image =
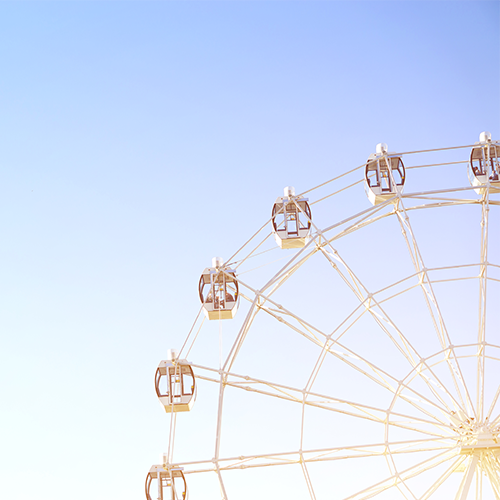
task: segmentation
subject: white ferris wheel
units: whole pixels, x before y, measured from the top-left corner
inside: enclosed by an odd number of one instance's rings
[[[199,283],[200,311],[187,335],[180,335],[178,350],[171,350],[156,371],[155,386],[168,420],[168,448],[159,464],[152,466],[146,478],[146,499],[175,500],[198,499],[376,499],[500,499],[500,143],[483,131],[479,142],[465,146],[400,153],[389,153],[386,144],[379,144],[366,163],[298,195],[290,186],[270,207],[271,216],[226,262],[217,257],[202,273]]]

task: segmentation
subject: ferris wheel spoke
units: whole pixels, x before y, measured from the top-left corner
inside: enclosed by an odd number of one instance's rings
[[[478,343],[480,351],[477,364],[477,405],[478,419],[482,420],[484,411],[485,357],[486,327],[486,312],[488,265],[488,245],[489,199],[489,191],[487,188],[482,198],[480,250],[480,262],[481,260],[479,279],[479,314],[478,337]]]
[[[483,476],[480,474],[476,474],[476,492],[475,496],[476,500],[481,500],[482,498],[482,492],[483,480]]]
[[[360,301],[368,305],[368,309],[375,321],[396,346],[414,369],[419,364],[415,359],[415,355],[419,356],[416,349],[411,343],[396,326],[383,309],[374,297],[373,294],[369,294],[366,288],[328,241],[325,245],[330,247],[331,251],[329,253],[322,245],[320,248],[322,252],[349,287],[355,294]],[[433,387],[429,384],[428,379],[423,379],[429,388],[440,401],[443,404],[451,411],[447,404],[437,393]],[[452,400],[456,402],[457,406],[461,406],[455,399],[455,397],[447,390],[445,385],[441,383],[441,386]],[[347,275],[340,270],[337,261],[346,269]],[[386,325],[388,325],[395,330],[395,336],[390,332]],[[374,307],[370,307],[372,302],[375,304],[376,308],[380,310],[381,314],[377,313]],[[362,290],[366,293],[365,297]]]
[[[335,344],[340,345],[339,340],[345,331],[341,329],[347,321],[353,317],[356,312],[361,310],[362,304],[357,307],[332,333],[328,335],[310,324],[268,297],[255,290],[251,289],[262,299],[258,304],[258,308],[272,316],[281,323],[295,331],[320,347],[331,352],[330,347]],[[363,359],[364,362],[368,366],[379,376],[384,372],[383,384],[387,385],[387,381],[384,377],[395,379],[374,365]],[[284,315],[297,320],[298,326],[294,325],[282,317]],[[363,358],[355,355],[351,350],[346,350],[350,353],[345,355],[361,359]],[[340,331],[336,338],[332,339],[333,335]],[[266,302],[270,303],[274,307],[266,306]],[[360,317],[352,319],[356,321]],[[324,340],[324,342],[320,340],[321,336]],[[378,379],[376,383],[382,383]],[[244,286],[248,286],[240,281]],[[363,310],[361,314],[365,314]]]
[[[412,406],[417,410],[422,413],[445,424],[442,420],[438,419],[435,414],[425,409],[423,405],[427,405],[432,407],[442,413],[444,407],[440,407],[407,384],[402,381],[398,381],[393,377],[388,374],[365,359],[354,353],[337,341],[336,345],[343,348],[343,351],[338,351],[328,347],[328,352],[347,364],[352,368],[358,371],[389,391],[399,398]],[[353,360],[359,361],[371,369],[379,378],[373,377],[362,368],[356,365]],[[412,396],[402,393],[403,389],[407,390]]]
[[[241,348],[256,315],[258,311],[257,305],[260,297],[256,294],[249,311],[242,325],[235,341],[232,346],[228,355],[223,365],[223,370],[226,371],[230,370]]]
[[[395,386],[391,385],[389,381],[399,383],[396,379],[366,359],[355,353],[339,342],[340,337],[342,333],[334,339],[319,330],[314,329],[326,339],[324,343],[320,342],[317,336],[313,335],[311,331],[313,327],[291,313],[287,311],[281,306],[280,313],[288,313],[299,321],[302,326],[307,326],[307,333],[296,326],[292,325],[287,321],[265,306],[261,306],[261,309],[272,315],[282,323],[322,348],[322,352],[316,366],[318,371],[323,354],[327,352],[333,355],[343,362],[378,384],[396,394],[397,390]],[[441,410],[443,409],[436,405],[430,400],[411,388],[404,386],[420,400],[432,405]],[[402,395],[401,398],[416,408],[430,416],[432,415],[415,402],[415,400]],[[366,372],[366,370],[356,365],[353,360],[361,362],[365,367],[370,369],[371,373]],[[417,371],[420,376],[424,377],[426,383],[430,386],[432,386],[432,380]],[[311,385],[311,379],[315,376],[314,370],[306,387],[306,391]],[[445,402],[441,397],[437,397],[445,409],[447,407]],[[344,352],[340,352],[332,347],[337,346],[342,348]],[[442,383],[437,386],[444,390]],[[432,390],[436,396],[436,390],[432,387]],[[415,365],[416,369],[422,362]],[[432,374],[432,369],[428,371]],[[334,333],[339,330],[334,330]]]
[[[416,363],[414,359],[416,351],[385,313],[380,306],[355,274],[349,267],[336,250],[328,243],[330,247],[330,252],[321,246],[321,251],[335,270],[354,293],[360,302],[365,306],[376,322],[391,340],[413,367]],[[372,301],[376,304],[383,314],[378,314],[372,306]],[[396,336],[390,333],[384,322],[396,331]],[[346,271],[344,274],[338,265],[339,262]],[[401,341],[401,345],[398,341],[397,337]]]
[[[249,289],[260,298],[257,304],[258,309],[267,313],[281,323],[303,336],[310,341],[321,347],[324,346],[323,339],[332,344],[338,343],[341,336],[367,311],[363,309],[363,304],[359,304],[330,334],[324,332],[299,316],[295,314],[280,304],[271,299],[270,296],[254,289],[247,284],[239,280],[239,284]],[[291,324],[292,319],[298,324]],[[351,324],[347,322],[351,320]]]
[[[399,391],[395,386],[399,382],[372,363],[351,351],[339,342],[339,337],[332,339],[332,335],[339,329],[334,330],[333,334],[328,335],[309,324],[280,305],[274,302],[266,296],[259,294],[262,299],[272,304],[276,309],[271,308],[261,303],[258,308],[266,312],[288,327],[322,348],[319,363],[326,352],[332,354],[340,360],[381,386],[395,394]],[[430,400],[411,388],[403,386],[417,398],[400,394],[399,397],[419,411],[431,418],[436,419],[436,415],[425,409],[418,401],[433,406],[441,412],[442,408],[436,405]],[[444,408],[452,411],[438,394],[433,386],[433,382],[428,376],[424,376],[418,369],[417,374],[422,377]],[[281,315],[287,315],[298,322],[299,326],[293,325]],[[353,360],[360,362],[370,369],[370,373],[355,364]],[[343,353],[333,349],[334,344],[340,347],[345,351]],[[446,392],[445,387],[440,383],[436,386]],[[326,339],[322,342],[314,332]],[[416,369],[422,361],[414,365]],[[433,374],[432,370],[428,368],[429,373]],[[316,376],[313,369],[312,377]],[[256,295],[260,292],[253,290]],[[443,424],[441,419],[436,420]],[[311,386],[307,384],[306,390]],[[241,282],[245,286],[249,286]]]
[[[309,323],[282,307],[279,309],[275,309],[262,305],[260,308],[268,314],[284,325],[305,337],[309,340],[319,345],[321,342],[320,337],[328,338],[327,334],[309,324]],[[296,325],[292,324],[293,319],[297,323]]]
[[[454,457],[456,455],[447,450],[435,456],[420,462],[410,467],[399,473],[395,473],[383,480],[350,496],[347,497],[343,500],[366,500],[375,496],[385,491],[406,483],[406,481],[442,464]]]
[[[400,200],[401,211],[399,207],[396,211],[403,235],[407,245],[413,265],[420,278],[419,283],[422,289],[427,306],[440,343],[443,350],[446,346],[451,344],[444,321],[440,312],[434,292],[428,274],[428,270],[425,266],[409,220],[406,210]],[[427,281],[428,287],[424,286]],[[434,310],[433,305],[435,306],[436,312]]]
[[[221,494],[221,500],[228,500],[228,498],[225,487],[218,461],[216,459],[215,464],[215,466],[219,483],[220,490]]]
[[[258,290],[253,289],[250,285],[240,280],[238,280],[240,286],[248,288],[255,296],[253,301],[249,298],[247,299],[253,303],[252,306],[255,310],[255,315],[257,311],[264,311],[279,321],[315,343],[319,342],[320,337],[326,338],[329,336],[319,329],[315,327],[295,314],[285,308],[280,304],[272,300],[269,295],[265,294]],[[283,318],[283,315],[296,321],[299,326],[294,325]],[[307,333],[301,330],[300,328],[307,330]]]
[[[357,222],[335,237],[330,239],[325,237],[325,232],[331,229],[321,230],[311,221],[312,226],[316,229],[316,233],[313,238],[316,242],[317,247],[351,290],[355,293],[358,299],[362,302],[364,301],[364,296],[368,294],[368,291],[354,273],[340,257],[337,251],[332,245],[332,241],[358,229],[364,226],[375,222],[392,214],[384,213],[376,218],[368,219],[368,217],[384,208],[386,204],[381,204],[379,207],[373,208],[368,211],[367,215]],[[343,267],[347,274],[343,273],[338,266],[339,262]]]
[[[360,304],[328,335],[321,347],[322,347],[320,354],[314,366],[305,388],[306,393],[310,391],[317,377],[327,355],[330,352],[334,345],[339,343],[342,337],[357,321],[363,317],[366,312],[367,311],[362,309],[362,304]],[[378,371],[373,372],[386,384],[388,383],[387,379]]]
[[[474,474],[475,474],[479,458],[476,456],[472,456],[470,459],[456,495],[454,500],[466,500],[468,495]]]
[[[395,456],[398,455],[414,453],[450,449],[449,441],[453,438],[435,438],[415,439],[416,440],[388,442],[386,445],[391,454]]]
[[[341,258],[328,241],[321,245],[317,244],[318,247],[327,258],[358,298],[360,301],[364,301],[363,294],[366,289],[352,271]],[[374,311],[372,307],[368,309],[376,321],[379,325],[408,360],[413,367],[416,367],[418,363],[414,359],[412,353],[416,353],[416,350],[385,314],[379,304],[376,305],[384,314],[380,315]],[[285,266],[267,286],[272,282],[276,282],[279,279],[278,285],[280,285],[317,250],[314,249],[300,259],[290,270]],[[401,346],[395,336],[390,333],[383,321],[392,326],[403,343]],[[429,385],[429,380],[425,377],[425,382],[441,403],[447,406],[446,402],[437,394],[434,388]],[[304,334],[301,330],[285,322],[280,316],[276,316],[274,312],[267,309],[268,312],[273,315],[299,333]],[[335,261],[340,262],[347,271],[347,275],[341,272]],[[328,245],[334,253],[326,252],[324,245]],[[367,297],[372,301],[376,302],[370,294],[366,293]],[[314,335],[314,339],[308,338],[318,344],[318,338]],[[289,315],[298,320],[297,316],[288,311]],[[317,228],[318,237],[321,238],[321,231]],[[284,310],[282,306],[275,304],[281,309],[280,313]],[[306,324],[304,321],[299,319],[302,326]],[[319,332],[322,336],[327,337],[323,332]],[[449,392],[448,394],[453,400],[454,398]],[[265,300],[270,300],[268,294]],[[252,290],[256,293],[263,294],[254,290]],[[439,384],[444,388],[444,384]]]
[[[219,376],[223,377],[225,387],[231,387],[300,404],[370,421],[391,427],[395,427],[418,433],[437,437],[441,439],[454,438],[454,434],[450,434],[449,425],[445,422],[438,420],[435,415],[429,414],[430,420],[422,417],[391,411],[390,415],[394,420],[390,419],[387,410],[373,406],[312,392],[307,393],[307,399],[303,397],[304,391],[300,389],[247,376],[230,373],[224,373]],[[196,374],[198,379],[219,384],[221,379],[198,373]],[[216,374],[219,370],[192,364],[193,367]]]
[[[389,447],[401,446],[390,453],[397,455],[432,451],[442,453],[450,448],[444,444],[439,446],[440,437],[420,440],[393,442],[392,444],[382,443],[333,447],[316,449],[298,450],[274,453],[256,454],[233,457],[220,457],[216,459],[210,459],[176,463],[176,467],[187,467],[185,474],[205,473],[211,471],[220,472],[241,469],[288,465],[292,465],[300,463],[308,464],[372,458],[382,458],[387,455]],[[414,445],[414,449],[407,449],[408,445]],[[436,446],[431,446],[436,442]]]
[[[327,339],[306,386],[305,391],[309,392],[312,386],[327,353],[331,354],[341,361],[379,385],[392,393],[424,414],[436,420],[436,415],[424,408],[423,404],[429,405],[443,413],[443,408],[438,406],[408,385],[396,379],[376,366],[372,363],[351,351],[339,342],[339,336],[335,339]],[[356,365],[354,361],[360,361],[369,368],[374,375],[367,373],[365,369]],[[405,388],[413,396],[405,395],[400,391]],[[339,351],[332,348],[335,346],[341,347],[344,351]],[[444,424],[443,420],[437,419],[440,422]]]
[[[492,452],[488,454],[484,454],[481,458],[481,468],[483,473],[489,480],[494,493],[497,500],[500,500],[500,480],[498,472],[500,465],[499,457]],[[481,475],[479,469],[477,476],[482,477],[482,473]]]
[[[276,291],[294,272],[298,269],[313,255],[318,251],[312,244],[312,240],[311,240],[300,250],[260,289],[260,292],[264,292],[273,286],[272,291],[267,294],[270,295]]]
[[[457,394],[460,400],[459,406],[464,410],[468,409],[475,414],[475,410],[471,400],[470,393],[464,378],[455,352],[453,347],[436,297],[433,288],[428,269],[426,267],[424,262],[411,225],[410,220],[402,201],[401,199],[399,205],[396,211],[401,228],[403,236],[406,242],[415,270],[421,274],[419,282],[424,296],[425,301],[439,341],[443,349],[449,346],[452,356],[453,364],[449,356],[447,360],[450,374]],[[465,393],[466,401],[463,400],[462,389]]]
[[[302,453],[301,454],[301,459],[300,463],[302,470],[306,483],[311,499],[312,500],[316,500],[316,497],[312,483],[305,461],[303,460]]]
[[[399,349],[403,354],[408,353],[405,357],[415,371],[418,376],[422,379],[436,399],[446,408],[450,411],[452,411],[445,399],[438,393],[437,388],[441,389],[457,406],[460,406],[453,395],[441,381],[437,375],[431,368],[426,366],[429,372],[433,377],[437,385],[435,387],[433,381],[429,377],[424,375],[420,368],[425,363],[421,357],[416,361],[411,354],[413,351],[418,357],[418,353],[416,349],[407,338],[388,316],[376,299],[372,295],[371,299],[375,307],[371,307],[372,316],[380,327]],[[397,338],[401,339],[406,349],[404,352],[397,341]],[[391,334],[385,323],[390,325],[395,331],[396,335]],[[381,314],[378,314],[374,308],[380,309]]]
[[[432,496],[436,492],[439,487],[443,485],[448,478],[455,472],[466,459],[466,456],[463,455],[458,457],[446,471],[438,478],[434,484],[430,486],[426,492],[421,496],[419,500],[426,500]]]
[[[291,259],[278,271],[259,292],[260,293],[267,291],[266,296],[269,297],[275,293],[294,273],[314,255],[318,252],[318,248],[312,245],[313,240],[312,238],[309,242],[301,251],[307,248],[308,252],[305,252],[300,259],[296,260],[295,257]],[[299,257],[299,254],[295,255]]]
[[[327,334],[285,308],[282,305],[270,300],[268,296],[261,296],[262,300],[259,304],[259,309],[289,328],[314,343],[321,345],[321,341],[320,338],[328,338]],[[291,323],[295,320],[295,324]]]
[[[418,410],[432,418],[436,419],[436,415],[425,409],[423,405],[427,405],[432,407],[442,413],[447,406],[441,407],[414,389],[407,383],[399,381],[371,363],[367,360],[356,354],[338,342],[335,342],[337,346],[341,347],[344,351],[339,351],[329,348],[328,352],[332,354],[354,369],[360,372]],[[353,361],[360,361],[380,377],[378,378],[373,377],[362,368],[357,366]],[[407,395],[402,392],[404,390],[408,391],[411,395]],[[431,379],[426,379],[431,383]],[[443,423],[441,420],[437,420]]]
[[[495,407],[497,403],[500,396],[500,384],[499,387],[497,389],[493,399],[490,405],[490,407],[487,414],[485,418],[486,418],[491,421],[492,419],[491,417]],[[498,420],[498,419],[499,418],[495,419]]]
[[[402,381],[398,381],[388,374],[365,359],[357,355],[341,344],[336,344],[345,350],[341,352],[335,350],[329,349],[329,352],[352,367],[383,387],[413,407],[420,412],[442,423],[445,423],[436,417],[436,415],[425,409],[423,405],[428,405],[442,413],[447,406],[442,407],[437,404],[420,393],[407,384]],[[371,368],[373,372],[377,374],[384,383],[369,374],[364,370],[350,361],[352,359],[357,360]],[[407,390],[412,396],[402,393],[403,389]],[[398,385],[392,386],[387,379]]]
[[[323,349],[316,365],[316,373],[314,369],[305,390],[310,389],[315,376],[319,370],[324,354],[328,353],[333,355],[338,359],[368,378],[396,395],[397,390],[395,386],[390,384],[389,380],[400,384],[396,379],[366,359],[358,355],[341,344],[339,340],[342,333],[334,339],[322,332],[316,329],[291,313],[287,311],[281,306],[280,314],[286,314],[287,313],[298,320],[301,326],[305,326],[307,331],[305,331],[287,321],[275,311],[261,305],[260,309],[266,312],[274,317],[283,324],[300,334]],[[401,398],[422,412],[434,418],[436,417],[427,411],[413,399],[405,396],[400,395]],[[443,410],[427,398],[411,388],[407,387],[419,400],[436,407],[440,410]],[[353,363],[352,360],[360,361],[365,367],[370,369],[371,373]],[[316,335],[312,334],[312,330],[316,331],[326,339],[325,342],[321,342]],[[432,380],[424,376],[426,383],[432,386]],[[342,348],[343,352],[333,349],[334,345]],[[438,398],[445,408],[446,404],[442,398]],[[336,329],[332,334],[339,330]]]
[[[219,386],[219,396],[218,403],[217,418],[215,446],[214,456],[216,460],[220,453],[221,435],[221,431],[223,411],[223,404],[225,388],[225,384],[223,383],[224,379],[224,373],[220,372],[220,378],[217,382]]]
[[[368,295],[368,291],[364,287],[360,281],[352,271],[340,257],[337,251],[332,246],[328,252],[328,250],[324,248],[324,245],[319,246],[320,250],[332,267],[356,296],[362,304],[365,300],[365,296]],[[345,273],[340,269],[338,264],[341,264],[345,268]],[[329,243],[328,246],[331,246]]]

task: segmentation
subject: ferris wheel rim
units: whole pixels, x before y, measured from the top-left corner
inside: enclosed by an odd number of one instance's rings
[[[313,225],[316,229],[315,233],[311,235],[310,241],[291,258],[282,269],[287,268],[293,261],[297,259],[297,269],[304,265],[307,260],[319,250],[313,246],[318,246],[318,240],[323,239],[323,245],[331,245],[335,241],[352,232],[362,228],[363,226],[352,228],[348,231],[345,229],[333,237],[329,238],[325,238],[324,234],[332,230],[336,227],[341,227],[349,221],[355,220],[367,214],[375,214],[384,210],[385,208],[393,206],[393,211],[388,213],[382,214],[380,218],[384,218],[393,215],[400,217],[398,212],[401,205],[404,212],[422,209],[431,209],[442,208],[447,206],[468,205],[480,205],[484,207],[485,202],[493,206],[500,205],[500,201],[488,199],[490,192],[493,194],[500,192],[500,189],[493,186],[487,185],[483,194],[480,199],[460,199],[438,198],[438,195],[455,192],[477,192],[473,186],[442,190],[431,190],[405,194],[399,193],[395,196],[381,204],[370,207],[346,219],[324,229],[320,229]],[[273,286],[272,280],[258,290],[252,287],[238,278],[238,283],[249,290],[255,295],[254,299],[240,292],[241,298],[245,299],[252,304],[248,312],[248,317],[263,310],[262,306],[258,301],[262,298],[266,301],[273,303],[280,309],[285,310],[280,304],[272,300],[271,296],[275,289],[268,297],[264,292]],[[453,345],[448,337],[449,342],[447,346],[429,355],[419,359],[419,366],[429,360],[440,355],[444,355],[447,351],[469,347],[477,347],[479,346],[500,349],[500,346],[483,341],[466,344]],[[500,265],[484,261],[476,263],[468,263],[456,266],[447,266],[431,268],[424,268],[425,272],[440,271],[447,269],[453,269],[465,267],[482,266],[488,267],[489,266],[500,267]],[[423,197],[427,200],[432,200],[432,203],[425,203],[421,205],[404,208],[403,201],[407,199],[417,199]],[[220,383],[222,392],[223,384],[223,378],[234,374],[230,373],[231,362],[227,371],[226,367],[229,361],[229,357],[223,367],[221,366],[218,371],[220,378],[219,382],[215,381],[213,382]],[[218,457],[211,459],[214,468],[209,470],[215,470],[222,480],[220,473],[225,470],[231,470],[231,466],[228,469],[219,467],[219,462],[232,459]],[[233,261],[234,257],[251,242],[254,237],[261,231],[264,226],[243,245],[229,260],[233,266],[236,262],[235,269],[243,262],[248,259],[248,257],[240,261]],[[417,366],[412,366],[406,376],[400,381],[399,386],[403,387],[403,383],[417,371]],[[290,451],[285,453],[300,455],[300,463],[307,463],[303,459],[303,454],[309,451],[300,449],[297,451]],[[370,293],[365,289],[370,298],[384,290],[396,286],[393,282],[380,290]],[[456,460],[451,467],[459,467],[468,457],[464,457]],[[399,388],[393,395],[393,397],[390,408],[394,407],[395,402],[399,396]],[[399,444],[396,442],[390,443],[386,441],[389,456],[393,456],[390,447]],[[448,437],[440,436],[442,437],[429,438],[433,440],[453,440],[453,436]],[[444,455],[451,450],[457,449],[460,446],[457,444],[453,447],[449,447],[444,450],[442,454]],[[397,413],[387,410],[388,417],[385,426],[389,430],[389,415]],[[400,281],[408,279],[421,272],[417,270],[413,275],[405,277]],[[304,402],[308,394],[314,394],[311,390],[305,391]],[[183,462],[182,465],[190,465],[201,462]],[[300,196],[305,194],[317,188],[313,188],[298,195]],[[344,498],[356,498],[360,495],[356,494]],[[458,455],[456,454],[451,457],[447,457],[444,461],[450,460]],[[193,364],[192,367],[202,368],[201,365]],[[186,471],[185,474],[191,474],[197,471]],[[252,467],[259,467],[264,465],[252,465]],[[359,446],[353,445],[352,448],[359,448]],[[442,363],[445,359],[441,359],[438,363]],[[486,254],[488,244],[486,240]],[[244,455],[238,459],[245,459]],[[455,148],[441,148],[444,149],[457,149]],[[351,187],[360,182],[356,183],[347,187]],[[369,444],[364,446],[377,446]],[[405,471],[396,473],[399,475]],[[373,493],[376,496],[380,493]],[[357,167],[353,171],[362,167]],[[442,340],[447,340],[444,336]],[[208,460],[202,463],[208,463]],[[306,254],[309,249],[310,253]],[[358,307],[362,307],[361,303]],[[343,447],[346,449],[350,447]],[[187,338],[185,344],[187,344]]]

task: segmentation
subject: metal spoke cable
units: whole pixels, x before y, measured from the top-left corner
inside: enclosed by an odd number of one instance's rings
[[[426,304],[440,342],[443,348],[452,345],[437,299],[435,295],[430,277],[422,257],[418,244],[402,199],[399,197],[398,209],[396,210],[404,238],[406,242],[416,272],[421,273],[420,283]],[[466,398],[471,410],[475,413],[468,388],[465,382],[460,365],[452,347],[451,350],[456,366],[452,366],[449,357],[447,360],[452,378],[458,395],[460,399],[462,409],[466,411],[466,406],[459,388],[458,382],[462,383]],[[448,392],[449,396],[456,402],[455,398]],[[437,317],[435,317],[434,308],[435,308]],[[426,281],[428,288],[424,285]]]
[[[189,331],[185,341],[180,350],[178,356],[180,358],[184,349],[185,348],[190,337],[196,324],[203,309],[203,304],[202,304],[199,309],[195,319],[190,330]],[[203,324],[204,318],[201,326],[200,324],[200,329]],[[188,352],[189,352],[191,348],[190,348]],[[198,331],[199,333],[199,328]]]
[[[297,196],[297,198],[301,197],[308,193],[312,191],[320,188],[328,184],[344,177],[352,173],[365,167],[365,163],[361,165],[356,167],[327,181],[324,182],[301,193]]]
[[[318,398],[318,401],[311,399],[303,399],[304,391],[298,388],[283,385],[232,373],[224,372],[225,385],[247,391],[254,392],[310,406],[320,407],[326,410],[350,415],[385,424],[385,419],[387,413],[385,409],[332,397],[327,395],[315,393],[310,391],[307,393],[309,398]],[[419,422],[426,425],[430,424],[441,429],[448,429],[448,423],[437,420],[435,415],[427,414],[435,420],[433,421],[420,417],[392,412],[394,416],[407,419],[407,422]],[[247,385],[233,381],[234,378],[243,379],[247,384],[250,383],[260,384],[276,392],[270,392],[263,389],[252,388]],[[218,379],[203,375],[198,375],[199,378],[216,384],[219,383]],[[407,424],[397,421],[391,421],[389,425],[405,428],[412,428]],[[328,406],[331,404],[343,405],[347,408],[356,409],[359,413],[354,413],[350,410]],[[193,365],[194,367],[211,372],[218,373],[218,370],[198,365]],[[416,431],[431,435],[436,435],[435,432],[431,432],[424,430],[415,428]],[[446,439],[452,437],[450,434],[439,434],[439,438]],[[372,412],[378,412],[380,416],[379,418]]]
[[[350,188],[363,182],[364,182],[364,178],[359,180],[343,188],[321,198],[310,203],[310,205],[313,205],[322,201],[323,201],[328,198],[336,195]]]
[[[271,218],[256,231],[253,236],[238,249],[228,260],[228,262],[231,262],[238,253],[250,243],[253,239],[254,238],[267,226],[272,219],[273,218]],[[270,235],[269,235],[255,248],[259,248],[263,243]],[[239,262],[241,264],[246,258]],[[248,255],[250,255],[254,252],[252,252]]]

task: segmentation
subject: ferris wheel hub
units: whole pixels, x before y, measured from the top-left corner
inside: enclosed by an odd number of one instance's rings
[[[456,429],[461,435],[461,443],[460,454],[471,455],[479,455],[480,457],[491,452],[495,454],[500,453],[499,431],[498,427],[495,428],[487,422],[477,425],[473,423],[468,425],[461,426],[462,428]]]

